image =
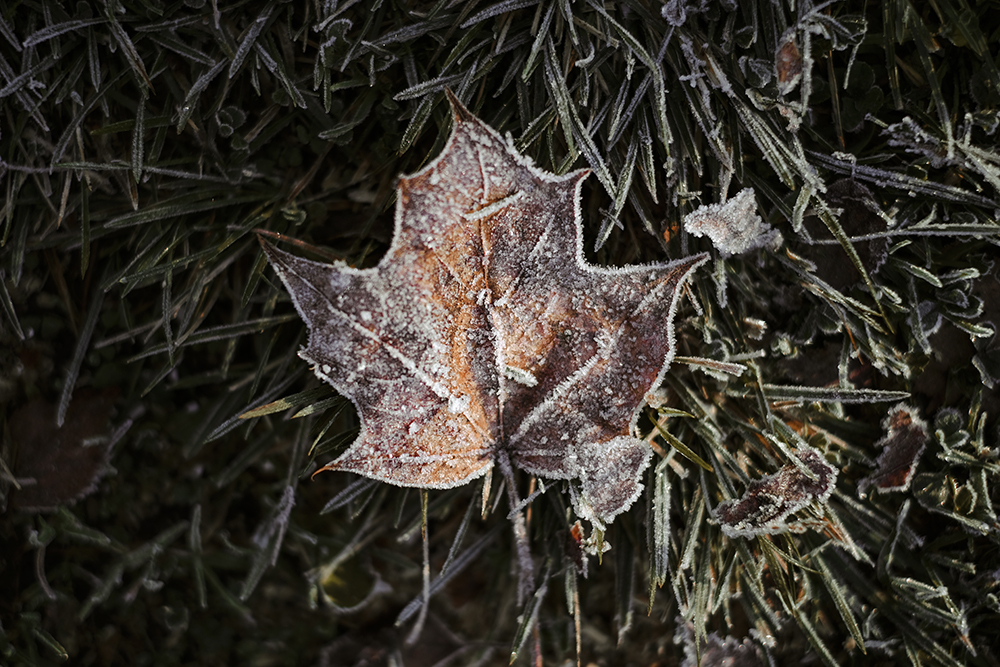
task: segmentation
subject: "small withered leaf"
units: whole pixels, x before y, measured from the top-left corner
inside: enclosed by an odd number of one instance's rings
[[[87,389],[76,392],[69,406],[63,427],[56,427],[57,406],[39,397],[20,407],[12,414],[9,424],[11,439],[16,449],[15,476],[22,487],[12,495],[12,504],[22,511],[35,512],[51,511],[64,504],[71,504],[95,491],[101,475],[106,472],[110,434],[108,423],[117,393],[113,390],[101,391]]]
[[[926,422],[919,417],[915,409],[901,404],[890,411],[883,423],[886,434],[876,445],[881,447],[882,451],[877,460],[877,469],[868,477],[860,481],[858,488],[859,493],[863,493],[872,485],[876,491],[884,493],[907,490],[913,477],[916,467],[929,439],[929,428]]]
[[[586,169],[559,177],[541,170],[451,96],[455,125],[443,153],[420,171],[399,180],[394,238],[387,254],[376,267],[364,270],[303,260],[261,241],[268,258],[287,288],[309,331],[309,342],[299,355],[314,365],[314,372],[356,405],[363,427],[352,447],[322,470],[345,470],[406,487],[452,488],[485,474],[501,449],[519,469],[550,479],[581,480],[573,495],[578,516],[604,523],[628,508],[642,490],[639,479],[652,454],[647,444],[635,436],[634,427],[645,394],[659,384],[674,354],[673,321],[683,282],[707,257],[700,255],[669,263],[615,268],[592,266],[583,259],[579,198]]]
[[[786,94],[792,91],[801,78],[803,70],[803,59],[796,43],[794,34],[787,34],[782,44],[775,54],[775,67],[780,93]]]
[[[721,204],[703,205],[686,215],[683,222],[685,230],[698,237],[707,236],[724,258],[744,253],[773,244],[780,238],[780,233],[762,220],[757,213],[757,204],[753,189],[745,188],[732,198]]]
[[[837,469],[830,465],[819,451],[809,448],[804,448],[796,453],[799,459],[817,479],[811,479],[797,466],[789,463],[776,473],[751,482],[740,499],[721,502],[717,507],[716,514],[723,532],[730,537],[751,537],[763,534],[780,534],[792,529],[787,519],[792,514],[815,500],[825,501],[833,491],[837,476]]]

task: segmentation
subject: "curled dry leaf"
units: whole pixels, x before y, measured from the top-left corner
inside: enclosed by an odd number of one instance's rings
[[[700,255],[669,263],[610,268],[589,265],[583,257],[579,198],[586,169],[559,177],[541,170],[450,96],[455,118],[453,132],[442,154],[421,171],[401,179],[398,188],[395,236],[387,254],[376,267],[364,270],[303,260],[262,242],[266,253],[309,329],[309,342],[299,355],[314,365],[314,372],[355,403],[363,425],[358,439],[324,470],[345,470],[406,487],[452,488],[484,475],[502,450],[519,469],[547,478],[581,481],[572,493],[578,515],[596,522],[609,521],[636,500],[652,451],[633,431],[645,393],[659,384],[674,354],[673,321],[683,282],[707,257]]]
[[[741,254],[773,244],[780,239],[780,233],[762,220],[757,213],[757,204],[754,192],[751,188],[746,188],[724,203],[700,206],[684,217],[684,229],[697,237],[708,236],[723,257]]]
[[[800,461],[816,478],[812,479],[798,466],[789,463],[776,473],[751,482],[740,499],[725,501],[717,506],[716,513],[723,532],[730,537],[752,537],[764,534],[778,534],[796,530],[796,526],[789,524],[788,517],[815,500],[825,501],[834,490],[838,470],[828,463],[820,452],[811,448],[803,448],[797,454]]]

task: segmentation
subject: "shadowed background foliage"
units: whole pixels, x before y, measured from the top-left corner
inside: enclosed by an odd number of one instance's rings
[[[1000,302],[996,245],[1000,202],[998,15],[996,2],[860,2],[508,0],[504,2],[177,2],[10,2],[0,7],[0,460],[0,656],[15,665],[320,664],[506,664],[510,659],[632,664],[709,664],[735,651],[760,664],[809,658],[828,664],[996,664],[998,623],[997,422],[1000,357],[993,333]],[[316,380],[295,354],[306,332],[256,244],[257,228],[301,240],[311,256],[373,266],[391,241],[395,180],[439,153],[451,127],[444,87],[550,172],[591,167],[583,202],[588,260],[615,265],[680,257],[712,245],[683,231],[683,216],[752,187],[763,219],[783,234],[781,244],[716,261],[699,271],[677,321],[679,361],[639,425],[657,451],[643,498],[603,536],[613,549],[586,564],[563,484],[550,483],[528,514],[539,594],[518,608],[511,531],[495,483],[482,518],[482,485],[423,494],[337,474],[307,476],[352,441],[359,426],[352,406]],[[728,535],[717,520],[718,503],[754,494],[751,482],[795,467],[795,451],[818,450],[839,473],[828,498],[806,502],[788,524]],[[432,596],[422,633],[404,641],[421,612],[422,524],[427,526]],[[521,474],[522,497],[537,484]]]

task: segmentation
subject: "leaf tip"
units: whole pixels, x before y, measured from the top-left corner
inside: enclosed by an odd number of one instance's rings
[[[468,122],[477,120],[473,114],[465,107],[454,93],[449,87],[445,87],[444,91],[452,110],[455,122]]]

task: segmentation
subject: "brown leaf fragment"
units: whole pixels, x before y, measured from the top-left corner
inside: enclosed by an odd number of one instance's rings
[[[402,177],[398,186],[395,232],[389,251],[375,268],[359,270],[338,262],[332,265],[303,260],[261,241],[265,251],[309,330],[309,342],[299,355],[314,365],[315,373],[356,404],[362,423],[361,434],[348,450],[322,470],[344,470],[403,486],[433,488],[456,487],[485,474],[502,448],[520,469],[550,479],[581,480],[573,501],[580,517],[606,522],[629,507],[641,490],[640,478],[652,451],[633,431],[646,392],[659,385],[674,354],[673,320],[683,283],[706,256],[700,255],[669,263],[611,268],[589,265],[583,257],[579,193],[586,169],[559,177],[541,170],[450,96],[456,122],[443,153],[416,174]]]
[[[79,390],[72,399],[62,429],[56,426],[57,406],[37,397],[12,413],[9,423],[10,435],[15,448],[15,476],[21,488],[12,494],[12,504],[20,510],[35,512],[51,511],[64,504],[71,504],[95,491],[100,477],[107,469],[108,445],[110,441],[109,421],[116,391]]]
[[[724,533],[730,537],[752,537],[763,534],[777,534],[787,532],[795,528],[786,520],[791,514],[805,507],[814,500],[825,501],[833,491],[838,471],[826,461],[821,453],[814,449],[805,448],[797,452],[798,459],[817,477],[811,480],[797,465],[788,464],[776,473],[751,482],[740,499],[721,502],[716,509],[716,516]]]
[[[915,408],[903,405],[892,408],[883,423],[886,435],[875,444],[883,449],[877,460],[877,469],[870,475],[859,482],[858,493],[863,495],[870,486],[874,486],[875,490],[882,493],[907,490],[915,472],[917,465],[929,439],[929,429],[927,423],[919,417]]]
[[[788,34],[775,55],[775,69],[777,76],[779,90],[782,94],[786,94],[793,90],[801,78],[803,70],[803,61],[802,56],[798,48],[794,34]]]
[[[575,566],[578,574],[587,579],[588,570],[587,547],[584,536],[584,531],[580,521],[578,519],[571,527],[565,540],[565,553]]]

